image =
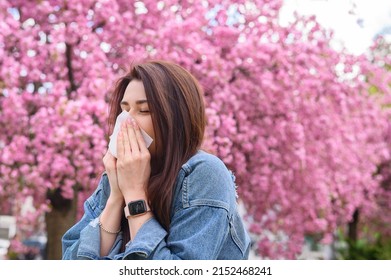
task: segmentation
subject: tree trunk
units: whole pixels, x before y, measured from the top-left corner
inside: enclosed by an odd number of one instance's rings
[[[58,260],[62,258],[62,246],[61,239],[64,233],[76,222],[77,206],[77,192],[75,191],[74,200],[67,200],[63,199],[62,203],[53,203],[52,199],[52,210],[46,214],[45,218],[47,234],[46,259],[51,260]]]
[[[349,240],[355,244],[356,240],[357,242],[358,234],[358,229],[359,217],[359,213],[358,209],[356,209],[353,215],[353,218],[351,222],[349,223],[348,228],[348,236]]]

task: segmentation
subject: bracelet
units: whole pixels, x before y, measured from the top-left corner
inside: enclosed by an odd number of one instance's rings
[[[114,232],[106,229],[104,228],[100,220],[100,216],[99,218],[99,222],[98,224],[101,229],[105,232],[111,234],[118,234],[121,230],[121,228],[117,231]]]

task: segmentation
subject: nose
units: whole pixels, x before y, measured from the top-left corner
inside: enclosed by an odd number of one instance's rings
[[[134,110],[130,109],[130,110],[126,112],[129,114],[127,114],[131,119],[135,119],[134,116],[134,112],[133,114]]]

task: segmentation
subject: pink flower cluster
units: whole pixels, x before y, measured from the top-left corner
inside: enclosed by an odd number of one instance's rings
[[[265,258],[295,258],[301,251],[305,235],[319,236],[324,242],[330,242],[336,229],[349,222],[355,209],[360,209],[365,218],[380,214],[379,195],[384,191],[380,186],[385,173],[377,172],[380,164],[389,161],[389,116],[383,106],[390,97],[390,76],[378,62],[364,56],[353,56],[344,51],[339,52],[331,49],[332,32],[323,29],[314,18],[297,17],[296,21],[286,27],[279,26],[278,15],[282,0],[236,1],[172,1],[81,0],[28,2],[19,0],[0,2],[0,115],[0,200],[3,210],[18,214],[26,197],[32,196],[36,208],[43,212],[51,210],[50,194],[59,190],[64,199],[88,195],[94,187],[103,167],[101,160],[107,146],[107,98],[116,77],[124,72],[131,62],[148,58],[172,60],[186,67],[199,79],[205,90],[208,120],[207,137],[203,146],[220,156],[236,175],[239,195],[246,208],[249,228],[257,239],[258,253]],[[370,93],[374,86],[384,99]],[[383,203],[391,204],[388,196]]]

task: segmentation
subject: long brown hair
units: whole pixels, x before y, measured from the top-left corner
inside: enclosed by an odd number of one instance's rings
[[[205,107],[203,97],[203,91],[197,80],[184,68],[171,62],[155,60],[133,65],[128,73],[118,80],[112,96],[109,117],[109,126],[112,131],[116,118],[121,112],[120,103],[124,95],[125,90],[130,81],[134,79],[142,81],[144,87],[155,133],[156,157],[151,158],[151,175],[147,189],[148,202],[156,218],[165,229],[169,231],[173,190],[177,175],[182,165],[200,148],[203,139],[206,124]]]

